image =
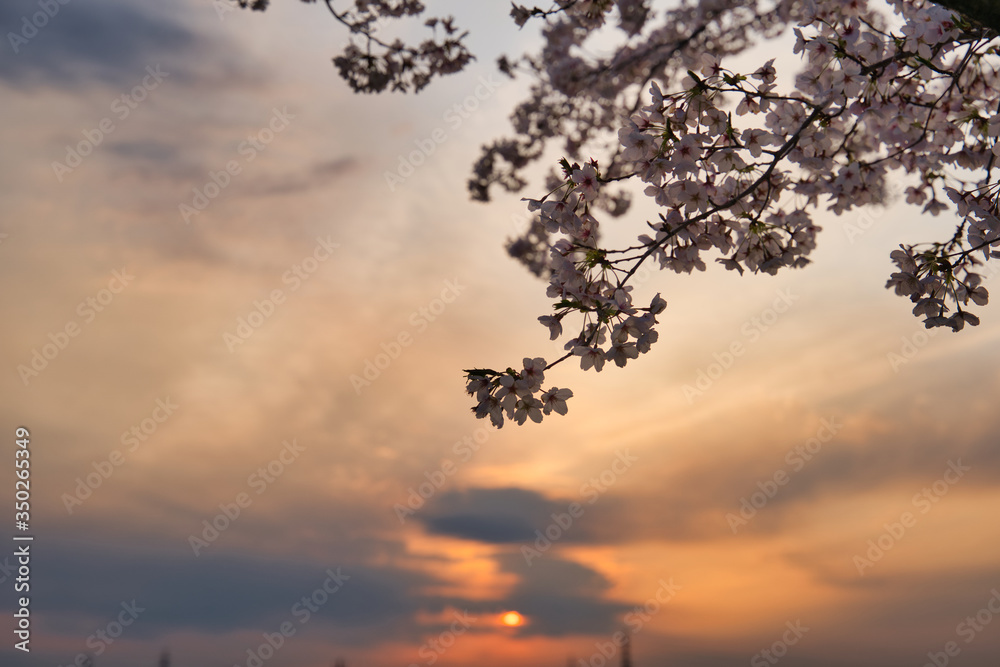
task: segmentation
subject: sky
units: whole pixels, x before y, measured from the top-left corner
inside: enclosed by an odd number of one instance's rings
[[[503,134],[527,83],[497,77],[495,58],[537,45],[537,33],[512,25],[504,2],[430,3],[468,27],[477,62],[416,95],[354,96],[329,63],[347,37],[320,5],[278,1],[263,15],[217,3],[61,2],[31,39],[1,44],[0,275],[3,457],[15,461],[17,427],[30,432],[30,654],[14,648],[16,542],[0,552],[5,628],[0,663],[14,667],[64,667],[93,654],[98,667],[153,666],[164,648],[178,667],[322,667],[341,657],[351,666],[382,667],[618,664],[620,631],[629,629],[635,666],[725,667],[738,665],[986,667],[1000,652],[1000,496],[999,313],[986,306],[977,329],[927,334],[905,301],[884,288],[897,244],[949,237],[952,217],[929,218],[901,201],[865,213],[817,214],[823,229],[810,267],[773,276],[648,274],[636,292],[666,298],[658,343],[636,363],[594,374],[564,362],[545,381],[574,389],[567,416],[496,430],[470,413],[461,368],[518,366],[521,358],[560,354],[535,318],[550,311],[543,284],[506,256],[503,245],[526,221],[521,195],[502,195],[488,205],[469,201],[465,184],[481,144]],[[0,4],[2,33],[19,32],[45,2]],[[413,172],[390,186],[385,176],[434,133],[443,139]],[[643,224],[639,209],[608,232],[625,238]],[[4,497],[14,502],[14,465],[3,464]],[[457,121],[450,108],[471,98],[476,109]],[[509,611],[521,614],[519,626],[503,625]],[[766,46],[746,58],[772,58]]]

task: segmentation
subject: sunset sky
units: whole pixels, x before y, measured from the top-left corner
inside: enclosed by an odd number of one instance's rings
[[[151,666],[169,648],[175,667],[258,667],[251,657],[272,637],[264,667],[327,667],[339,656],[351,667],[474,666],[594,664],[621,629],[630,629],[635,667],[770,665],[765,649],[785,666],[921,667],[936,653],[959,667],[993,667],[1000,652],[1000,354],[1000,304],[980,309],[981,327],[927,336],[910,303],[884,288],[897,244],[950,238],[954,217],[930,218],[902,201],[862,216],[820,213],[819,247],[807,269],[743,278],[716,265],[691,277],[655,272],[636,291],[666,298],[658,343],[637,362],[595,374],[566,362],[546,373],[546,384],[573,388],[568,415],[498,430],[471,414],[462,368],[519,366],[522,358],[561,354],[535,319],[551,310],[544,284],[507,256],[502,245],[527,219],[520,195],[504,194],[488,205],[469,201],[465,183],[482,143],[508,132],[508,116],[528,86],[496,75],[495,58],[537,46],[537,30],[517,31],[505,2],[428,2],[431,13],[454,13],[478,59],[462,73],[438,80],[419,95],[353,95],[330,62],[347,37],[321,4],[279,0],[263,15],[208,1],[93,0],[65,4],[27,43],[0,45],[2,362],[0,411],[7,461],[13,461],[15,427],[31,430],[32,496],[31,653],[16,651],[8,628],[0,653],[4,667],[66,667],[90,651],[97,667]],[[435,132],[444,139],[413,174],[390,187],[384,175]],[[0,4],[1,32],[20,31],[38,0]],[[11,546],[0,554],[1,607],[9,620],[14,604]],[[611,239],[635,237],[647,208],[608,224]],[[795,70],[784,42],[744,56]],[[182,212],[214,177],[221,186],[198,213]],[[466,118],[448,111],[479,90],[478,108]],[[99,138],[74,168],[66,148]],[[13,465],[3,464],[4,499],[13,499]],[[98,639],[121,619],[129,621],[113,642]],[[523,195],[542,194],[540,178]]]

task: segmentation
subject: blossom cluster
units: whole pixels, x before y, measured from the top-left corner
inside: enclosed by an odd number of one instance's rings
[[[980,322],[968,307],[986,305],[988,294],[982,283],[988,262],[1000,258],[1000,214],[995,170],[1000,153],[1000,29],[985,11],[986,26],[947,8],[948,0],[693,0],[661,6],[649,0],[554,0],[548,9],[512,2],[511,16],[517,26],[540,20],[543,42],[538,52],[499,61],[503,73],[532,78],[529,97],[513,111],[513,135],[485,145],[468,184],[472,198],[487,202],[496,188],[518,193],[530,182],[525,172],[547,156],[548,142],[559,140],[565,156],[547,177],[545,196],[525,199],[533,218],[523,236],[508,242],[508,252],[545,280],[554,311],[539,318],[555,341],[565,336],[564,355],[549,364],[539,357],[526,359],[522,371],[466,370],[477,416],[501,426],[505,418],[521,423],[564,411],[569,389],[541,390],[541,376],[563,360],[578,359],[583,370],[600,372],[610,360],[622,367],[657,341],[656,318],[667,304],[658,294],[645,309],[633,305],[634,275],[647,260],[673,273],[704,271],[712,261],[734,271],[771,274],[808,265],[820,228],[813,219],[820,206],[838,215],[862,206],[884,204],[890,191],[905,190],[906,202],[930,217],[946,214],[958,224],[942,241],[902,246],[889,257],[897,265],[886,286],[915,303],[913,311],[928,327],[947,326],[955,331]],[[444,27],[445,40],[414,48],[377,39],[373,19],[420,15],[424,6],[416,0],[356,0],[354,8],[339,13],[325,0],[336,17],[364,39],[337,64],[356,90],[419,89],[433,76],[459,70],[470,59],[454,24],[431,19],[427,25]],[[638,195],[653,201],[658,210],[626,248],[602,247],[601,219],[624,216]],[[794,77],[779,77],[777,59],[750,63],[744,54],[752,45],[790,31],[801,67]]]
[[[899,250],[891,252],[891,258],[899,270],[891,275],[886,286],[893,289],[897,295],[909,297],[914,304],[913,315],[923,316],[926,328],[946,326],[957,332],[967,324],[975,326],[980,323],[978,316],[966,310],[970,301],[979,307],[988,304],[989,293],[982,284],[983,276],[979,269],[984,261],[1000,258],[1000,252],[991,248],[1000,245],[1000,220],[998,214],[996,197],[977,192],[963,192],[950,187],[945,189],[964,219],[952,240],[945,243],[935,243],[925,250],[919,251],[913,246],[901,245]],[[948,315],[949,301],[955,305],[955,312]]]
[[[476,397],[478,403],[474,410],[478,418],[490,417],[492,424],[498,428],[503,425],[505,416],[521,425],[529,418],[536,423],[541,421],[543,413],[547,415],[554,411],[565,416],[567,412],[566,400],[574,395],[571,390],[554,387],[544,391],[541,387],[547,365],[545,358],[523,359],[523,370],[517,372],[510,368],[502,373],[487,369],[475,369],[466,371],[469,379],[467,386],[468,393]]]
[[[886,285],[909,299],[927,327],[947,326],[956,331],[980,321],[967,307],[988,302],[981,266],[1000,257],[998,190],[990,175],[1000,151],[1000,63],[996,34],[930,2],[897,0],[891,4],[902,26],[890,32],[887,18],[863,0],[727,4],[705,0],[693,16],[689,5],[664,13],[666,19],[641,46],[630,40],[614,56],[591,63],[579,57],[579,48],[608,14],[605,3],[584,3],[547,22],[544,57],[525,59],[541,82],[534,97],[516,110],[513,121],[519,136],[487,147],[469,187],[484,200],[491,185],[521,189],[520,171],[541,155],[537,140],[565,136],[568,155],[545,197],[526,201],[537,217],[526,235],[507,248],[547,281],[556,313],[539,318],[554,338],[560,337],[568,314],[582,315],[581,332],[566,342],[567,356],[579,356],[582,369],[600,371],[607,360],[622,366],[656,340],[655,315],[662,311],[660,295],[643,316],[632,307],[629,281],[643,262],[653,259],[661,269],[687,273],[705,270],[710,256],[730,270],[770,273],[807,265],[819,230],[812,215],[822,205],[837,214],[886,200],[889,179],[908,179],[907,200],[933,217],[949,210],[958,215],[958,229],[949,241],[902,247],[890,256],[898,268]],[[611,188],[633,180],[661,211],[628,249],[606,249],[600,245],[600,211],[621,215],[621,199]],[[740,73],[724,65],[725,56],[744,50],[755,37],[770,37],[783,25],[791,26],[803,65],[791,90],[778,90],[775,59]],[[624,121],[594,112],[599,99],[615,99],[614,108],[630,110]],[[612,152],[598,161],[599,138],[617,136]],[[640,31],[622,20],[621,27],[631,38]],[[588,156],[583,166],[568,161]]]
[[[421,0],[323,0],[331,15],[349,30],[350,40],[341,54],[332,60],[339,74],[355,92],[378,93],[388,90],[396,92],[418,92],[429,84],[434,77],[460,72],[474,58],[463,42],[468,32],[459,32],[452,17],[434,17],[423,20],[424,25],[434,31],[434,36],[416,45],[411,45],[398,38],[388,41],[379,35],[388,20],[420,16],[426,10]],[[241,7],[261,11],[268,7],[270,0],[236,0]],[[302,0],[311,3],[317,0]]]

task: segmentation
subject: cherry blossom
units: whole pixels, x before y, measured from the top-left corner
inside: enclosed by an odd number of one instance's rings
[[[635,308],[628,282],[647,259],[674,272],[704,271],[709,254],[729,270],[771,273],[807,265],[819,231],[812,214],[822,205],[837,214],[885,200],[889,179],[908,178],[907,201],[933,217],[951,210],[960,220],[952,239],[920,246],[903,246],[889,258],[898,266],[886,286],[913,302],[913,312],[928,326],[947,326],[956,331],[980,321],[967,307],[985,305],[988,299],[978,268],[1000,255],[999,187],[989,179],[994,157],[1000,156],[1000,99],[996,34],[931,3],[899,0],[878,9],[874,3],[818,1],[802,3],[699,3],[720,12],[712,19],[688,5],[664,12],[644,48],[627,44],[607,59],[588,62],[571,56],[573,47],[581,47],[595,28],[571,11],[529,15],[544,19],[548,45],[542,60],[527,56],[521,63],[539,80],[538,94],[515,111],[516,138],[487,146],[469,188],[484,201],[492,185],[518,191],[526,181],[519,173],[542,154],[536,144],[563,135],[569,155],[549,178],[550,194],[529,202],[529,210],[540,211],[546,236],[509,250],[519,260],[549,252],[546,270],[534,272],[546,278],[555,313],[538,318],[554,340],[563,335],[571,316],[582,318],[578,333],[566,341],[567,356],[578,357],[581,370],[601,372],[609,361],[621,368],[648,350],[658,336],[654,326],[666,303],[658,296],[648,309]],[[649,220],[633,247],[618,250],[600,246],[600,209],[617,216],[625,212],[604,193],[633,179],[662,211],[658,220]],[[768,38],[787,28],[793,30],[802,66],[791,90],[778,90],[775,60],[750,65],[744,74],[730,68],[732,57],[758,38]],[[599,96],[631,111],[623,122],[597,113],[596,100],[574,82],[587,80]],[[525,121],[548,114],[555,93],[569,116],[546,130]],[[601,151],[600,142],[609,135],[616,139],[612,152]],[[895,10],[898,30],[890,31],[889,10]]]
[[[544,414],[548,415],[553,411],[564,416],[568,409],[566,402],[573,394],[572,390],[553,387],[542,394],[540,399],[542,403]]]
[[[888,257],[895,266],[885,286],[912,302],[912,312],[928,327],[962,328],[980,323],[970,308],[986,306],[989,296],[981,283],[988,264],[1000,258],[1000,164],[1000,26],[988,9],[970,19],[943,5],[921,0],[695,0],[663,4],[649,0],[556,0],[545,8],[514,3],[510,13],[515,25],[539,24],[542,42],[538,52],[498,60],[502,73],[530,79],[530,93],[511,116],[513,134],[485,145],[468,184],[472,198],[488,202],[497,189],[521,193],[552,140],[558,141],[564,156],[524,201],[532,219],[522,236],[507,243],[508,252],[546,282],[552,310],[538,318],[552,340],[564,340],[565,355],[553,361],[525,357],[522,370],[477,368],[464,371],[476,415],[500,427],[507,418],[520,424],[555,412],[565,415],[569,389],[540,389],[551,368],[573,356],[583,371],[603,372],[607,361],[620,368],[651,350],[666,303],[658,294],[647,307],[637,306],[633,280],[644,263],[676,274],[704,271],[716,263],[734,271],[772,274],[808,265],[820,229],[813,216],[821,207],[838,215],[886,201],[889,191],[900,191],[919,214],[941,219],[949,227],[938,241],[901,246]],[[419,90],[434,77],[460,70],[471,58],[452,19],[430,19],[425,23],[438,36],[415,48],[379,38],[376,21],[420,16],[425,7],[415,0],[359,0],[338,10],[336,0],[324,0],[334,16],[352,30],[352,43],[335,64],[356,90]],[[634,197],[647,197],[658,211],[650,220],[637,215],[635,241],[621,249],[602,246],[602,223],[628,215]],[[795,37],[791,55],[756,62],[746,56],[747,48],[785,33]],[[778,72],[795,61],[793,77]],[[266,0],[240,0],[256,8]]]

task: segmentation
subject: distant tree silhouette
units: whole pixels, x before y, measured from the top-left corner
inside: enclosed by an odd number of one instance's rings
[[[625,639],[622,648],[621,667],[632,667],[631,654],[631,639],[630,635],[626,630]]]

